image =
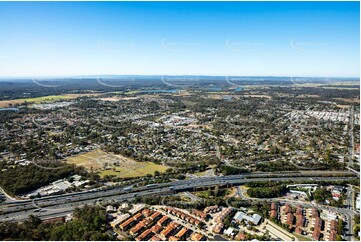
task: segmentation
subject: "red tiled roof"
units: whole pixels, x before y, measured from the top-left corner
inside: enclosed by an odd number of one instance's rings
[[[207,214],[203,212],[196,209],[193,209],[192,212],[193,214],[204,219],[205,217],[206,219]]]
[[[149,240],[152,241],[161,241],[162,240],[159,236],[155,235]]]
[[[245,240],[246,236],[246,234],[242,232],[240,232],[236,235],[235,239],[238,240],[243,240],[241,241]]]
[[[159,230],[160,232],[163,227],[157,224],[155,224],[155,225],[151,227],[151,231],[155,233],[159,233]]]
[[[60,218],[55,218],[44,220],[44,223],[48,223],[61,222],[65,222],[65,217],[58,217]]]
[[[322,225],[322,219],[320,217],[316,217],[315,220],[315,225],[314,223],[315,230],[317,228],[321,229]]]
[[[316,240],[319,240],[321,234],[319,229],[315,229],[313,232],[313,233],[312,237]]]
[[[306,220],[304,216],[302,215],[298,215],[297,218],[296,226],[298,226],[303,227],[305,223],[305,219]]]
[[[292,211],[292,209],[290,205],[288,204],[286,204],[284,210],[285,213],[291,213]]]
[[[134,218],[132,217],[128,219],[119,226],[121,229],[124,229],[131,224],[134,220]]]
[[[163,231],[159,234],[165,237],[169,237],[168,236],[173,230],[173,228],[169,226],[167,227],[163,230],[161,230]]]
[[[317,209],[318,208],[312,208],[312,217],[315,218],[319,217],[319,213]]]
[[[337,230],[337,228],[338,224],[336,220],[332,220],[330,226],[330,230]]]
[[[174,236],[170,236],[169,241],[178,241],[179,239],[178,238]]]
[[[277,218],[277,211],[276,210],[272,210],[270,216],[272,218]]]
[[[194,233],[193,233],[190,238],[192,241],[199,241],[203,239],[203,235],[202,234]]]
[[[336,241],[337,233],[335,230],[331,230],[329,235],[329,239],[327,240],[332,241]]]
[[[166,220],[168,220],[168,216],[163,216],[157,223],[158,225],[163,226],[163,225]]]
[[[152,213],[152,211],[148,209],[144,209],[142,212],[142,213],[145,217],[149,217]]]
[[[161,213],[158,211],[157,211],[151,215],[150,218],[152,220],[154,220],[160,216],[161,216]]]
[[[140,235],[136,238],[137,241],[141,241],[145,239],[151,232],[151,231],[152,230],[148,229],[146,230]]]
[[[174,221],[173,221],[168,225],[174,229],[178,227],[180,225]]]
[[[300,234],[302,234],[303,230],[299,227],[296,227],[295,232],[295,233]]]
[[[138,224],[134,226],[134,227],[130,229],[130,234],[133,235],[139,232],[144,226],[143,224],[139,223]]]
[[[293,224],[294,216],[292,213],[288,213],[287,216],[287,222],[285,222],[289,225],[292,225]]]
[[[277,208],[276,204],[273,202],[272,202],[271,206],[271,210],[276,210]]]
[[[188,229],[184,227],[175,235],[175,236],[179,238],[181,238],[187,233]]]

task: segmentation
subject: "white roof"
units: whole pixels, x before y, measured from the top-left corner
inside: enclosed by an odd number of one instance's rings
[[[229,235],[231,235],[232,234],[234,229],[231,227],[228,228],[228,229],[224,231],[224,234]]]
[[[60,189],[61,190],[65,190],[72,185],[67,181],[63,181],[65,182],[58,182],[54,183],[54,185],[55,187]]]

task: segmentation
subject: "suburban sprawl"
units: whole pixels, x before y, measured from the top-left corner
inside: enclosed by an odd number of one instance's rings
[[[294,78],[267,77],[143,76],[109,77],[67,79],[0,81],[0,240],[108,240],[163,241],[343,241],[360,240],[360,88],[358,79],[338,78],[303,78],[301,82]]]

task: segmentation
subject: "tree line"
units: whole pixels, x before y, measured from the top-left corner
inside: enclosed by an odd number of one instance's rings
[[[107,224],[107,216],[106,211],[102,208],[94,206],[89,206],[85,205],[83,208],[76,208],[73,215],[73,220],[68,222],[58,222],[48,223],[44,222],[38,217],[30,215],[28,219],[22,223],[18,223],[10,222],[0,223],[0,240],[50,240],[61,241],[65,240],[68,241],[97,241],[114,240],[113,236],[106,233],[108,225]]]
[[[10,168],[0,171],[0,185],[5,191],[11,195],[19,195],[31,192],[41,187],[49,184],[55,181],[69,176],[75,174],[83,174],[84,172],[82,168],[71,164],[61,163],[52,163],[50,167],[48,163],[48,168],[55,168],[53,169],[48,169],[38,166],[34,164],[30,164],[26,166],[18,166],[15,168]]]

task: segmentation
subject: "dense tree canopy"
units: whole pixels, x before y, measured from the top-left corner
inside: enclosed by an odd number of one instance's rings
[[[263,198],[270,198],[283,196],[287,191],[288,189],[283,185],[279,186],[267,187],[252,187],[247,190],[247,194],[252,197]]]
[[[85,241],[85,240],[89,241],[97,240],[95,241],[114,240],[106,232],[107,227],[106,220],[106,213],[104,209],[97,207],[84,206],[83,208],[76,208],[74,212],[74,216],[73,220],[65,223],[60,222],[52,223],[44,223],[37,217],[32,215],[23,223],[16,223],[8,222],[0,224],[0,240],[59,240],[57,241],[66,240],[71,241],[78,240]]]
[[[221,171],[223,175],[236,175],[246,173],[250,172],[246,169],[243,169],[229,166],[225,165],[221,165],[220,168]]]
[[[52,164],[52,166],[57,169],[47,169],[31,164],[27,166],[18,166],[15,168],[11,168],[4,171],[0,171],[0,186],[8,193],[13,195],[17,195],[30,192],[42,186],[47,185],[52,182],[66,177],[76,173],[80,172],[82,169],[73,165],[62,163]]]

